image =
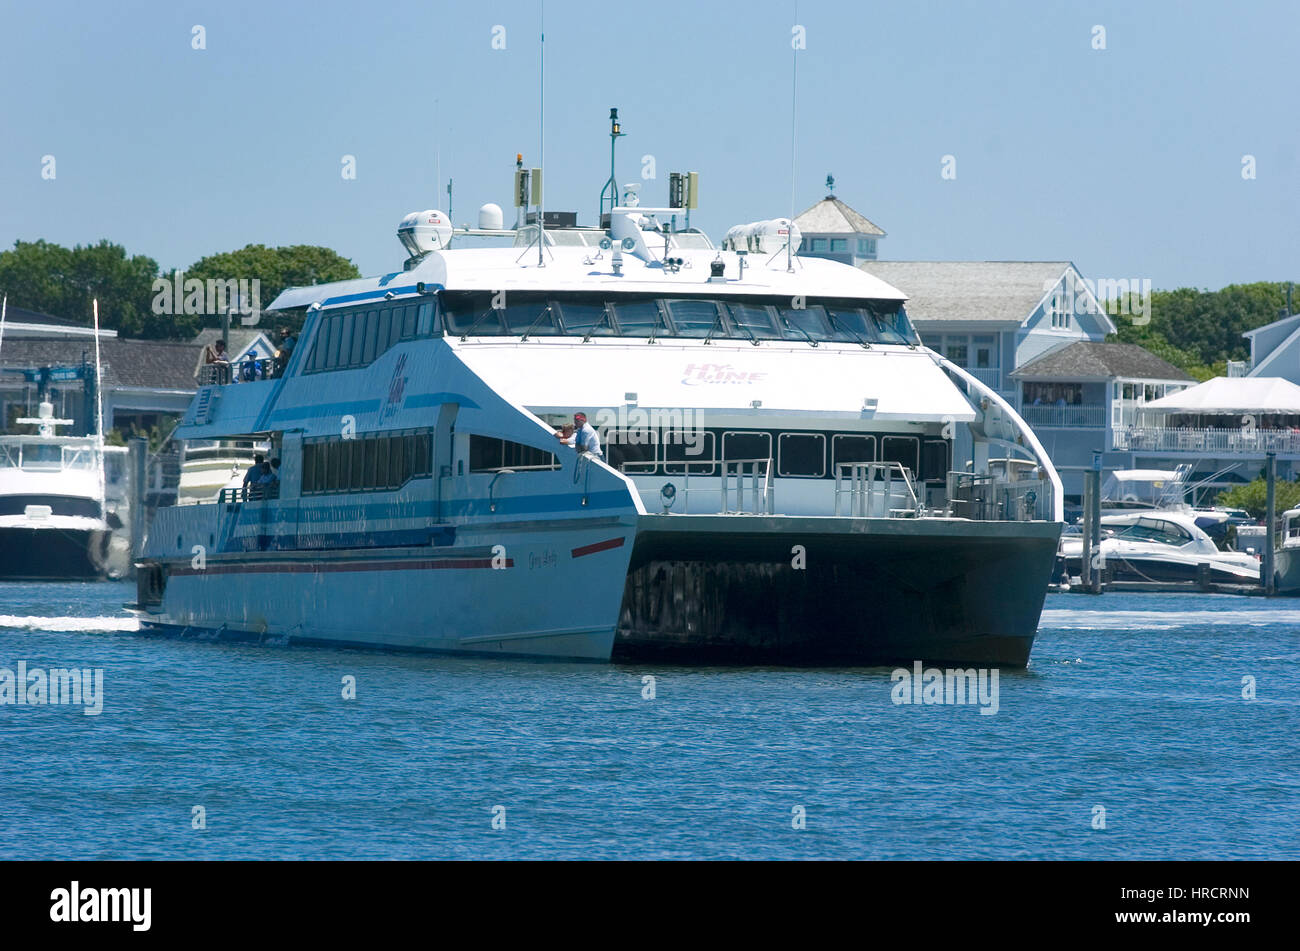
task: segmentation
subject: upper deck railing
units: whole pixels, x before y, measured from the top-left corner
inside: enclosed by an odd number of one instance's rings
[[[1105,428],[1107,419],[1108,406],[1099,404],[1059,405],[1029,405],[1022,408],[1019,414],[1030,426],[1048,428]]]
[[[199,368],[198,380],[199,386],[218,385],[255,381],[275,378],[277,360],[270,358],[258,358],[226,363],[205,364]]]
[[[280,494],[280,486],[278,481],[271,483],[255,483],[235,488],[227,488],[220,490],[218,500],[220,504],[225,505],[253,501],[264,501],[278,499]]]
[[[1189,452],[1257,455],[1270,452],[1285,454],[1300,454],[1300,430],[1256,429],[1197,429],[1138,427],[1134,426],[1114,431],[1114,449],[1125,451]]]

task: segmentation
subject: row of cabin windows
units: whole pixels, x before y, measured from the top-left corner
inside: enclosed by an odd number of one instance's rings
[[[896,302],[882,301],[869,304],[852,300],[820,300],[794,308],[789,298],[729,300],[694,298],[621,297],[613,302],[591,294],[547,295],[512,293],[504,296],[482,292],[441,292],[436,317],[434,301],[385,302],[324,313],[318,319],[304,373],[365,367],[398,343],[443,332],[456,336],[542,335],[726,338],[766,340],[823,341],[914,345],[920,342],[903,308]]]
[[[907,468],[914,478],[929,482],[945,480],[950,467],[950,447],[946,440],[913,436],[838,434],[800,433],[648,430],[627,432],[611,431],[603,446],[610,465],[629,474],[664,474],[719,475],[718,463],[744,464],[754,461],[772,460],[777,477],[834,478],[838,465],[867,462],[895,462]],[[721,457],[716,451],[721,443]],[[734,464],[727,471],[736,472]]]
[[[494,472],[506,468],[525,471],[534,470],[554,470],[561,467],[554,453],[526,445],[498,438],[471,434],[469,458],[471,472]]]
[[[555,295],[443,291],[440,305],[445,332],[453,336],[603,336],[727,338],[851,342],[914,345],[920,341],[900,303],[883,301],[866,304],[859,300],[807,301],[804,307],[791,307],[791,298],[758,299],[663,298],[628,296],[609,301],[589,294]]]
[[[322,314],[318,322],[312,351],[304,368],[306,373],[365,366],[396,344],[430,334],[433,326],[433,302],[425,300],[411,303],[384,303]]]
[[[338,438],[305,442],[303,446],[302,494],[396,490],[410,480],[431,475],[431,460],[432,438],[430,433],[412,431],[346,439]]]

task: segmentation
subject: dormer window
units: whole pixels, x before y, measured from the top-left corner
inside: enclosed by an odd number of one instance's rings
[[[1067,310],[1059,288],[1046,305],[1052,329],[1069,329],[1071,313]]]

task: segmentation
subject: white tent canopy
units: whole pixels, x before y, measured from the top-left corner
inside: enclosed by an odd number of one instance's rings
[[[1256,414],[1300,414],[1300,387],[1286,379],[1277,377],[1218,377],[1145,404],[1144,410],[1163,413],[1190,413],[1206,415],[1251,413]]]

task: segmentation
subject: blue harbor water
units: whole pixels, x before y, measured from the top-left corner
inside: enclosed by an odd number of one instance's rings
[[[891,670],[641,667],[515,662],[160,639],[137,635],[120,606],[135,594],[127,584],[0,584],[0,668],[103,668],[103,711],[88,717],[79,706],[0,705],[0,858],[1251,858],[1300,857],[1300,601],[1197,595],[1050,595],[1029,670],[1001,673],[997,713],[983,716],[976,705],[897,705],[891,699]],[[356,700],[343,700],[343,677],[356,677]],[[195,806],[203,807],[207,828],[192,829]],[[1242,699],[1246,677],[1254,678],[1256,699]],[[504,807],[505,829],[491,826],[496,806]],[[654,699],[643,698],[646,674],[654,676]],[[801,806],[807,827],[792,828]]]

